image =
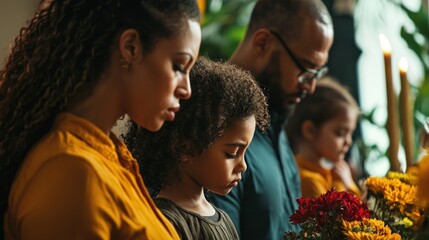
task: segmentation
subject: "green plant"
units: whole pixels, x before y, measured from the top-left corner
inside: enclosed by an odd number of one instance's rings
[[[424,70],[424,78],[420,86],[416,86],[415,91],[416,95],[415,106],[415,111],[425,116],[429,116],[429,60],[428,56],[429,46],[429,26],[428,13],[423,4],[417,12],[412,11],[402,4],[398,5],[407,15],[411,19],[415,26],[415,31],[408,30],[404,27],[402,27],[401,32],[401,36],[406,42],[408,46],[417,56],[419,58]]]
[[[232,1],[228,0],[207,0],[207,6],[202,25],[202,42],[200,51],[202,55],[206,55],[212,59],[229,59],[235,49],[243,37],[245,33],[250,16],[255,0],[236,0]]]

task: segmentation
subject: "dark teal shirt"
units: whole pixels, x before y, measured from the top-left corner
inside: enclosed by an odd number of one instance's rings
[[[281,239],[284,232],[292,230],[298,232],[300,227],[289,222],[289,218],[298,207],[296,202],[296,198],[301,197],[300,181],[298,168],[293,154],[289,146],[284,127],[283,121],[277,124],[274,122],[265,134],[257,131],[246,153],[245,158],[247,165],[247,171],[243,173],[242,178],[237,187],[233,189],[227,196],[220,196],[213,194],[211,199],[216,206],[228,213],[236,227],[241,239],[255,239],[259,240],[266,239]]]

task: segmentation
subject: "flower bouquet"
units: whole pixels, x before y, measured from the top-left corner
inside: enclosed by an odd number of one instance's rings
[[[417,178],[409,174],[398,173],[394,172],[389,172],[386,177],[369,177],[366,181],[366,185],[368,189],[368,203],[369,207],[373,212],[375,217],[381,220],[392,229],[392,231],[401,235],[402,239],[414,239],[416,236],[416,231],[420,226],[422,222],[424,214],[423,210],[418,203],[417,194],[418,189],[417,184]]]
[[[300,225],[301,229],[300,233],[288,232],[284,234],[284,239],[327,239],[332,240],[347,239],[348,233],[361,230],[355,229],[356,221],[362,221],[367,218],[369,218],[371,213],[368,209],[365,203],[362,203],[359,198],[348,192],[336,192],[334,188],[318,197],[310,199],[306,197],[298,198],[297,202],[300,206],[290,218],[291,223]]]

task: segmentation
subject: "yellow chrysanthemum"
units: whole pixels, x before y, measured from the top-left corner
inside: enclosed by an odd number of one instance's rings
[[[415,203],[416,203],[416,188],[415,186],[411,186],[407,185],[409,186],[403,187],[404,186],[398,187],[386,188],[384,192],[384,197],[387,201],[388,205],[392,206],[393,205],[397,206],[397,204],[405,208],[406,204],[411,205]]]
[[[357,232],[357,233],[352,232],[350,233],[346,233],[346,236],[348,240],[401,240],[401,236],[400,235],[395,233],[389,236],[379,236],[374,234],[368,233]]]
[[[399,240],[401,239],[400,235],[396,234],[392,234],[390,229],[383,221],[375,219],[364,219],[361,221],[354,221],[350,222],[343,220],[343,232],[348,239],[355,240],[380,240],[384,239],[393,240]]]
[[[367,179],[366,184],[369,190],[373,195],[372,201],[374,204],[373,209],[377,215],[383,218],[389,226],[402,225],[409,231],[417,230],[421,226],[423,211],[420,204],[419,196],[424,197],[426,193],[426,198],[425,202],[429,204],[429,189],[417,184],[429,181],[429,155],[427,155],[428,160],[418,167],[418,175],[406,174],[393,172],[389,172],[386,177],[371,177]],[[382,225],[373,225],[366,223],[366,227],[355,227],[352,232],[345,229],[345,235],[350,239],[398,239],[396,235],[385,229],[381,231],[375,229],[383,229]]]
[[[387,179],[382,178],[378,177],[370,177],[366,180],[366,184],[369,190],[375,193],[383,193],[384,190],[388,184],[389,184]]]
[[[398,179],[402,182],[407,183],[405,184],[416,185],[417,183],[417,177],[412,175],[412,174],[389,171],[386,177],[389,179]]]
[[[404,188],[405,186],[409,186],[409,185],[402,182],[398,179],[386,179],[387,183],[389,188]]]
[[[408,205],[412,205],[417,203],[417,187],[412,185],[407,184],[403,182],[397,178],[389,178],[371,177],[367,179],[366,183],[370,191],[376,193],[383,195],[383,196],[392,211],[396,207],[403,214]],[[390,176],[395,175],[395,173],[391,173]]]

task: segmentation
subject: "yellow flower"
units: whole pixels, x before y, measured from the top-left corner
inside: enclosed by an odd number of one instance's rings
[[[420,205],[419,196],[426,193],[426,203],[429,203],[429,188],[416,184],[421,183],[429,182],[429,155],[427,155],[428,160],[424,161],[419,167],[418,178],[409,173],[406,174],[394,172],[389,172],[386,177],[371,177],[367,179],[366,184],[369,190],[373,195],[372,199],[374,204],[372,209],[376,215],[384,219],[389,226],[393,227],[398,225],[403,226],[402,230],[411,233],[420,228],[423,220],[423,210]],[[351,239],[395,239],[398,237],[387,230],[383,230],[386,236],[379,238],[380,233],[374,229],[383,229],[380,224],[378,227],[372,227],[368,223],[366,228],[360,227],[355,227],[353,231],[349,231],[345,234]],[[425,170],[425,176],[421,176]]]
[[[398,179],[386,179],[387,183],[387,187],[392,188],[402,188],[406,186],[410,186],[402,182]]]
[[[353,240],[380,240],[384,239],[393,240],[400,240],[401,236],[395,233],[392,234],[390,229],[383,221],[375,219],[364,219],[361,221],[354,221],[350,222],[343,220],[343,232],[348,239]]]
[[[390,179],[399,179],[401,182],[412,185],[416,185],[417,183],[418,178],[417,177],[412,175],[413,174],[406,173],[402,173],[390,171],[387,174],[387,178]]]
[[[388,184],[388,180],[383,178],[377,177],[370,177],[366,180],[366,184],[369,190],[375,193],[383,193],[384,191],[384,190]]]
[[[392,210],[396,208],[403,214],[408,205],[412,205],[417,203],[417,187],[413,185],[410,185],[401,181],[399,178],[400,177],[404,178],[405,174],[400,175],[399,173],[390,172],[390,178],[371,177],[367,179],[366,183],[370,191],[377,194],[381,194],[386,201],[390,209]],[[396,176],[397,178],[392,178]]]
[[[398,205],[402,206],[401,208],[405,208],[407,204],[410,205],[414,204],[416,201],[416,188],[415,186],[411,186],[407,185],[409,186],[390,187],[386,188],[384,192],[384,197],[387,201],[387,202],[390,206],[398,204]],[[402,209],[401,213],[403,213],[403,209]]]
[[[403,218],[398,224],[399,225],[403,225],[407,228],[409,228],[413,226],[413,221],[412,221],[407,217]]]
[[[405,214],[409,220],[410,219],[413,223],[413,227],[416,228],[420,227],[421,224],[424,219],[424,215],[422,215],[421,209],[417,206],[413,206],[412,210],[406,211]]]
[[[354,233],[346,234],[347,239],[350,240],[401,240],[401,236],[400,235],[395,233],[389,236],[379,236],[374,234],[358,232],[359,233]]]

